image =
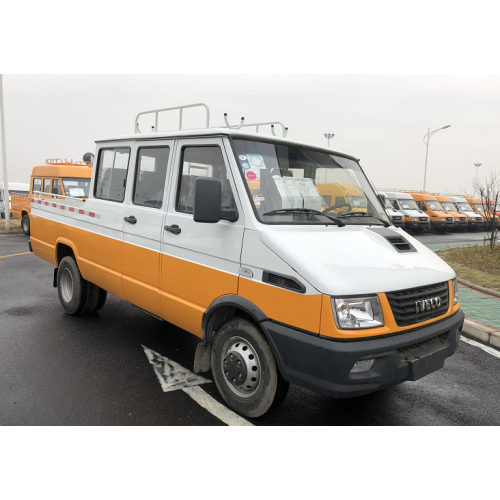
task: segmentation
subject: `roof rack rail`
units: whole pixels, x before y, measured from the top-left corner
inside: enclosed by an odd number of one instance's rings
[[[46,164],[55,165],[59,165],[80,166],[85,166],[92,167],[94,163],[90,162],[80,161],[73,162],[73,160],[69,161],[65,159],[64,161],[61,159],[47,159]]]
[[[207,105],[203,103],[196,103],[168,108],[155,109],[138,113],[135,120],[134,133],[142,133],[139,127],[139,117],[150,114],[154,114],[155,123],[152,127],[152,132],[158,132],[159,113],[173,111],[179,111],[179,125],[177,130],[190,130],[188,129],[183,129],[182,123],[183,121],[183,110],[189,108],[201,107],[205,108],[206,113],[205,124],[205,129],[216,128],[228,128],[232,130],[238,130],[244,127],[256,127],[256,133],[259,133],[259,127],[269,125],[271,128],[272,135],[276,136],[274,125],[280,125],[282,129],[282,137],[285,138],[289,129],[279,121],[261,122],[246,124],[244,122],[245,118],[241,117],[239,125],[230,125],[230,124],[227,118],[227,113],[224,113],[225,126],[210,127],[210,111]]]

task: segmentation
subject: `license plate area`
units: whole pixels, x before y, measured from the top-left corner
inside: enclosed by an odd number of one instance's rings
[[[412,349],[402,353],[400,353],[400,358],[404,359],[408,364],[410,368],[410,375],[409,380],[415,381],[443,367],[446,357],[446,342],[439,336],[419,345]]]

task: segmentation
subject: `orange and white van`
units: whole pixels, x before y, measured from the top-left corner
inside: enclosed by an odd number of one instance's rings
[[[467,221],[467,217],[463,214],[457,211],[457,209],[453,203],[448,196],[443,196],[439,194],[435,193],[434,194],[441,205],[445,213],[453,217],[455,222],[455,229],[458,231],[466,231],[468,225]]]
[[[484,227],[484,221],[483,217],[473,210],[466,198],[461,196],[450,196],[449,199],[454,204],[457,209],[457,211],[467,218],[468,229],[471,231],[479,230]]]
[[[22,220],[22,227],[25,234],[30,235],[30,216],[32,199],[36,195],[41,199],[55,199],[60,198],[82,200],[87,199],[89,192],[90,181],[92,174],[92,162],[76,162],[57,159],[48,159],[44,165],[34,167],[32,173],[29,188],[29,194],[21,193],[17,192],[12,194],[12,214],[14,218]]]
[[[442,233],[455,229],[455,224],[454,217],[451,215],[446,213],[435,195],[418,191],[406,191],[406,192],[412,196],[419,209],[426,213],[430,218],[431,226],[435,232]]]
[[[245,130],[244,120],[237,126],[209,127],[208,107],[205,129],[141,133],[139,126],[146,112],[136,117],[136,133],[98,141],[88,200],[73,206],[36,196],[31,204],[32,252],[53,265],[61,305],[68,314],[95,312],[104,306],[108,292],[197,336],[201,340],[194,359],[195,372],[212,370],[216,386],[229,406],[241,414],[256,418],[282,403],[290,382],[333,397],[349,397],[377,391],[407,380],[417,380],[438,369],[457,347],[464,319],[460,307],[455,273],[445,262],[417,240],[392,225],[355,156],[286,138],[286,127],[279,138],[273,129],[280,122],[271,122],[273,136],[257,132],[264,124],[250,124],[256,131]],[[337,200],[323,208],[323,184],[347,184],[355,186],[366,211],[336,210]],[[157,125],[159,113],[176,110],[181,116],[185,106],[149,112]]]

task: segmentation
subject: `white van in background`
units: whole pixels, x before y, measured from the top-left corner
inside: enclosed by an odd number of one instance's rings
[[[381,198],[381,202],[383,202],[383,205],[388,216],[392,221],[394,225],[399,228],[405,229],[406,225],[405,221],[405,217],[403,213],[395,209],[386,195],[386,193],[382,192],[376,191],[377,195]]]
[[[424,231],[430,230],[430,217],[427,215],[418,208],[412,196],[409,194],[395,191],[397,192],[384,192],[394,208],[399,211],[404,215],[406,230],[410,230],[415,233],[418,234]]]

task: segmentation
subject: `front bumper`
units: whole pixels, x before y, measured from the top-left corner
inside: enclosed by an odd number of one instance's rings
[[[464,319],[463,311],[457,311],[454,315],[436,323],[405,333],[373,339],[350,341],[338,341],[323,337],[308,334],[268,320],[260,323],[268,338],[282,375],[287,381],[325,395],[342,398],[366,394],[389,387],[408,380],[416,380],[443,367],[444,360],[455,352],[459,341]],[[369,371],[362,373],[350,374],[355,361],[375,358],[375,362]]]
[[[406,230],[407,229],[412,230],[417,229],[421,229],[426,230],[430,228],[430,222],[428,221],[405,221]]]
[[[405,221],[403,220],[396,220],[392,219],[392,223],[396,228],[400,228],[404,229],[405,227]]]
[[[483,221],[467,221],[467,225],[469,229],[480,229],[484,227],[484,225]]]
[[[455,221],[432,221],[431,223],[434,229],[437,230],[441,230],[445,229],[446,230],[450,230],[454,228],[455,226]]]

